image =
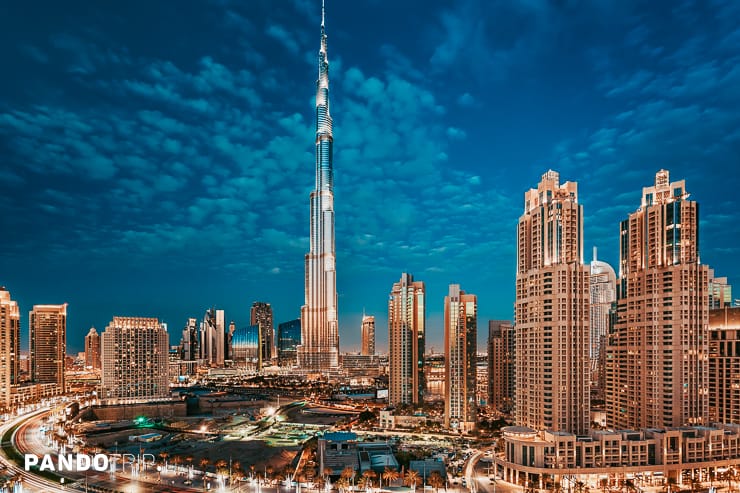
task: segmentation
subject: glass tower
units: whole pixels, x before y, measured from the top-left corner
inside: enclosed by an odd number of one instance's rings
[[[318,60],[318,74],[316,98],[316,163],[315,188],[310,195],[310,250],[305,257],[305,303],[301,310],[302,343],[297,352],[299,366],[306,371],[314,371],[338,367],[339,346],[335,260],[335,241],[334,224],[332,148],[333,144],[332,127],[332,120],[329,109],[329,89],[327,49],[324,22],[324,10],[322,4],[321,42]]]

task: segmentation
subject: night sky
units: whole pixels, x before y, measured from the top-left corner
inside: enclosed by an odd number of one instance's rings
[[[585,216],[584,259],[590,262],[592,246],[598,246],[600,259],[618,266],[618,223],[639,206],[642,186],[652,186],[657,169],[669,169],[673,181],[685,179],[692,199],[700,203],[702,261],[737,284],[740,235],[740,1],[663,2],[599,1],[418,1],[328,0],[326,16],[334,145],[337,268],[341,350],[358,350],[361,312],[377,315],[378,348],[387,348],[387,299],[391,287],[405,270],[427,284],[428,347],[441,351],[443,300],[450,282],[479,297],[479,341],[484,341],[488,318],[513,318],[516,224],[523,209],[523,195],[549,169],[560,171],[561,181],[577,181]],[[114,315],[155,316],[167,322],[175,344],[188,317],[201,318],[209,306],[226,309],[226,319],[246,326],[252,301],[271,302],[277,323],[299,317],[303,297],[304,255],[308,249],[309,194],[314,182],[314,106],[321,0],[228,1],[3,2],[0,9],[0,141],[0,281],[21,305],[24,348],[28,343],[28,312],[34,304],[68,303],[68,350],[82,351],[83,337],[92,324],[101,332]]]

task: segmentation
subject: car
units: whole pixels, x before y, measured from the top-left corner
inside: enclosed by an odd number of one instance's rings
[[[192,480],[188,479],[186,479],[183,483],[184,485],[188,485],[188,486],[193,484]]]

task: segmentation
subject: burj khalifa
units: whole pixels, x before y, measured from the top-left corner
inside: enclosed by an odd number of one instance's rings
[[[324,7],[322,3],[321,42],[318,60],[318,74],[316,100],[316,165],[315,188],[310,195],[310,250],[305,256],[305,303],[301,310],[301,344],[297,349],[297,358],[299,367],[310,372],[330,369],[339,367],[339,346],[335,258],[335,246],[332,155],[333,151],[332,120],[329,109],[329,65],[327,57]]]

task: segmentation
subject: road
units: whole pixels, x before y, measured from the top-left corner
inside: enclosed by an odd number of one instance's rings
[[[472,493],[521,493],[522,488],[514,484],[506,482],[500,479],[496,480],[491,480],[490,476],[496,476],[493,470],[489,477],[489,465],[482,463],[481,459],[485,456],[483,451],[478,451],[471,456],[466,464],[465,473],[466,481]]]

